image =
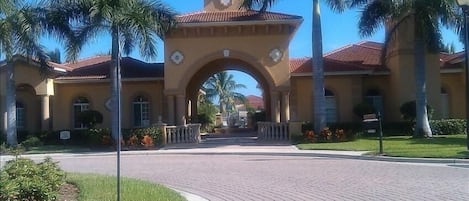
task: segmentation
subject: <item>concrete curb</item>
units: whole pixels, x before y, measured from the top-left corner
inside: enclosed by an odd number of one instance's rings
[[[193,194],[188,192],[183,191],[169,186],[166,186],[177,192],[182,196],[188,201],[209,201],[209,200],[198,195]]]
[[[456,159],[434,158],[417,158],[395,157],[384,156],[366,155],[366,152],[352,152],[340,151],[318,150],[284,150],[282,151],[276,150],[205,150],[153,150],[149,151],[122,151],[121,156],[132,155],[249,155],[256,156],[254,155],[275,156],[290,156],[313,157],[323,157],[347,159],[362,160],[376,161],[391,162],[412,163],[455,164],[469,164],[469,159]],[[94,153],[85,153],[71,154],[67,153],[53,154],[43,154],[21,155],[31,158],[60,157],[80,157],[103,156],[112,156],[116,155],[116,152],[98,152]],[[0,157],[0,161],[9,160],[14,156],[4,155]]]

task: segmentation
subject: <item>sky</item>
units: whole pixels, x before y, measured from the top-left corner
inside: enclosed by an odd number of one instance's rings
[[[323,52],[326,53],[338,48],[365,40],[369,40],[379,42],[383,42],[384,38],[384,30],[380,29],[371,38],[363,38],[358,35],[358,18],[360,14],[360,10],[351,10],[340,13],[336,13],[330,10],[325,2],[320,0],[321,6],[322,34],[323,34]],[[305,57],[311,57],[312,53],[312,43],[311,39],[312,27],[312,0],[278,0],[277,4],[269,10],[271,11],[301,16],[305,19],[290,43],[290,58]],[[111,40],[108,34],[104,34],[96,38],[85,46],[79,58],[84,58],[99,54],[105,54],[109,52],[111,46],[110,44]],[[204,0],[162,0],[180,14],[202,10]],[[256,88],[257,82],[250,76],[242,72],[230,71],[235,77],[238,82],[245,84],[248,88],[241,90],[237,91],[247,95],[260,95],[261,91]],[[463,45],[456,34],[448,30],[443,30],[444,43],[454,43],[457,52],[463,49]],[[64,52],[60,44],[49,38],[43,38],[43,44],[50,50],[57,48]],[[164,58],[164,44],[161,40],[158,46],[158,58],[146,62],[163,62]],[[133,52],[129,56],[143,60],[137,52]]]

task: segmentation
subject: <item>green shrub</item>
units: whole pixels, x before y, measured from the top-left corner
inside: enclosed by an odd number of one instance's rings
[[[93,110],[87,110],[79,113],[77,118],[79,119],[77,120],[81,122],[89,128],[94,128],[97,124],[101,124],[103,121],[103,116],[99,111]]]
[[[160,128],[156,127],[148,127],[144,128],[139,128],[131,129],[128,134],[128,136],[124,136],[124,140],[126,140],[126,141],[133,137],[137,137],[140,142],[143,139],[145,135],[149,135],[154,140],[152,141],[156,144],[161,144],[162,142],[162,132]]]
[[[34,163],[31,159],[19,158],[14,160],[13,160],[6,163],[3,169],[0,173],[0,200],[11,201],[16,200],[43,201],[56,200],[60,186],[64,183],[65,173],[49,158],[38,164]]]
[[[42,146],[43,144],[43,143],[38,137],[30,135],[30,136],[26,137],[28,138],[22,142],[21,145],[27,149],[31,147],[33,147]]]
[[[6,134],[1,131],[0,132],[0,144],[6,143]]]
[[[95,146],[106,145],[111,145],[111,133],[110,129],[106,128],[90,128],[92,129],[87,129],[84,135],[86,135],[87,141],[87,145]]]
[[[353,110],[354,114],[362,119],[365,114],[374,114],[376,113],[376,109],[371,104],[364,102],[363,102],[354,106]]]
[[[430,126],[434,135],[446,135],[459,134],[463,134],[465,133],[466,125],[466,121],[463,119],[444,119],[440,120],[431,120],[430,122]]]
[[[400,108],[400,112],[401,114],[403,119],[409,121],[414,122],[416,118],[416,102],[415,100],[413,101],[409,101],[402,104]],[[434,110],[433,109],[430,105],[427,105],[427,115],[430,120],[432,115]]]

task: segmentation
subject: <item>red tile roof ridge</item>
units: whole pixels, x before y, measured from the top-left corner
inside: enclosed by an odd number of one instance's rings
[[[111,60],[111,55],[96,55],[89,57],[80,59],[74,62],[72,62],[64,63],[63,65],[67,66],[72,69],[74,70],[77,69],[84,67],[88,67],[94,65],[103,63],[107,62]],[[81,63],[82,65],[79,64]]]
[[[354,44],[349,44],[347,45],[346,45],[337,49],[331,51],[324,54],[323,56],[326,57],[339,52],[348,48],[353,47]]]
[[[80,62],[81,62],[94,59],[105,57],[107,57],[111,58],[111,55],[103,55],[97,54],[99,55],[95,55],[91,56],[78,59],[76,61],[72,61],[63,63],[63,65],[67,65],[72,64],[70,65],[76,64]]]
[[[355,44],[356,45],[367,48],[377,50],[382,50],[382,48],[372,47],[374,46],[365,45],[368,43],[373,43],[382,45],[382,43],[371,41],[363,40],[365,41],[361,41]]]

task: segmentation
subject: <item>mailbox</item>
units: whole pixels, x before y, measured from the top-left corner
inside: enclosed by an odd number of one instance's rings
[[[375,133],[378,128],[379,130],[379,120],[376,116],[375,114],[368,114],[363,116],[363,126],[364,130],[365,130],[370,133]]]

